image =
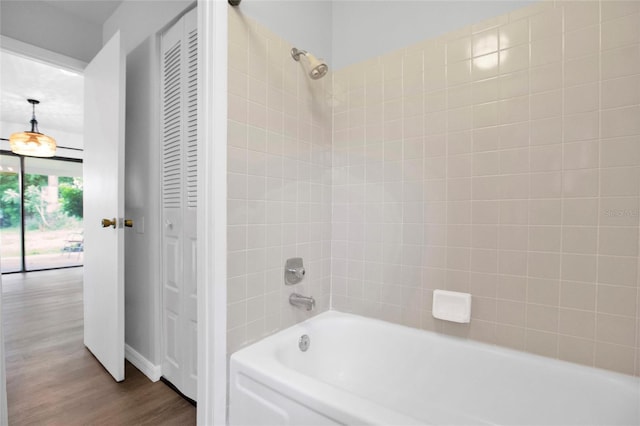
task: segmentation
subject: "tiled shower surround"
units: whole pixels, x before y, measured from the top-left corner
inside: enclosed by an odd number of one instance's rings
[[[571,361],[633,374],[638,372],[638,245],[640,166],[640,2],[565,2],[539,4],[334,72],[334,92],[338,98],[334,112],[332,279],[332,307],[430,330],[435,330]],[[473,294],[472,323],[463,325],[434,320],[431,314],[432,290],[438,288]]]
[[[640,200],[640,2],[543,2],[330,73],[317,83],[307,79],[288,57],[288,45],[246,18],[230,15],[229,292],[230,351],[301,318],[288,307],[281,269],[287,253],[311,250],[308,291],[322,301],[320,310],[332,308],[630,374],[640,374],[639,246]],[[432,290],[439,288],[473,294],[472,323],[463,325],[435,320],[431,314]],[[282,63],[284,80],[258,84],[263,66],[246,61],[254,39],[238,29],[247,27],[267,41],[268,63]],[[297,191],[276,190],[277,216],[269,224],[270,184],[278,188],[297,186]],[[252,261],[255,231],[265,256],[257,266]],[[266,207],[252,199],[255,180],[265,192]],[[253,110],[266,97],[267,110],[282,112],[276,117]],[[277,162],[280,175],[270,176],[268,158]],[[307,185],[318,185],[316,196],[304,194]],[[305,234],[307,224],[318,225],[318,233]],[[265,168],[249,159],[264,154]],[[255,220],[264,221],[264,234],[253,224]],[[296,163],[297,173],[287,168],[284,163]]]
[[[308,318],[308,314],[289,305],[288,296],[291,291],[314,296],[317,304],[315,314],[328,309],[330,301],[331,195],[331,110],[325,95],[325,85],[330,84],[330,77],[313,83],[303,74],[299,63],[295,62],[289,53],[292,46],[259,24],[229,8],[229,109],[228,132],[228,338],[229,352],[271,333]],[[307,272],[305,280],[297,285],[285,288],[283,276],[284,259],[302,256]]]

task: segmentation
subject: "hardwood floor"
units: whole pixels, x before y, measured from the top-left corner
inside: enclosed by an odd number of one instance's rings
[[[135,425],[139,424],[160,425],[195,425],[196,409],[162,382],[153,383],[127,361],[126,366],[126,380],[117,384],[83,344],[82,268],[62,270],[3,275],[3,311],[9,420],[9,425],[88,425]]]

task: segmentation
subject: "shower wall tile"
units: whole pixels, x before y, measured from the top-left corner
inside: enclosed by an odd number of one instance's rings
[[[640,242],[640,3],[632,1],[544,2],[333,72],[333,157],[331,301],[333,308],[588,365],[640,376]],[[436,288],[469,292],[473,295],[472,321],[469,325],[450,324],[431,316],[432,291]],[[241,170],[245,163],[234,157],[233,166]]]
[[[293,292],[315,296],[318,314],[330,307],[331,228],[331,109],[325,97],[330,88],[330,78],[313,82],[304,75],[299,63],[293,61],[289,53],[291,45],[233,8],[229,8],[229,74],[228,167],[228,325],[228,349],[230,353],[258,339],[309,317],[307,313],[289,306],[288,295]],[[283,272],[285,258],[303,257],[307,273],[301,284],[289,287],[284,285]]]

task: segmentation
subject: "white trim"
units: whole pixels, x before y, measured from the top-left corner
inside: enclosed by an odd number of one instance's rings
[[[198,209],[197,216],[199,233],[202,237],[198,239],[198,281],[197,285],[198,301],[198,391],[197,425],[226,425],[227,377],[226,332],[226,235],[227,219],[226,215],[227,133],[227,0],[198,0],[199,65],[198,112]]]
[[[4,50],[28,59],[34,60],[76,72],[82,73],[88,64],[80,60],[73,58],[54,52],[5,36],[0,36],[0,47]]]
[[[130,346],[127,344],[125,344],[125,359],[127,360],[139,370],[147,377],[153,382],[157,382],[162,375],[161,366],[159,365],[155,365]]]
[[[8,409],[7,404],[6,381],[5,359],[4,342],[3,330],[2,311],[2,276],[0,273],[0,426],[8,426]]]
[[[163,325],[163,265],[161,261],[155,262],[155,267],[151,268],[151,282],[155,284],[153,294],[153,315],[154,359],[162,365],[164,332]],[[160,51],[160,33],[153,34],[152,46],[153,64],[151,77],[153,90],[152,95],[152,115],[150,132],[153,140],[159,141],[160,135],[161,110],[160,83],[161,56]],[[162,182],[162,151],[159,144],[152,143],[150,148],[149,155],[153,160],[149,162],[150,166],[149,173],[153,178],[150,182]],[[158,214],[155,226],[149,226],[154,236],[150,241],[150,254],[152,259],[162,259],[162,247],[161,249],[163,227],[161,214]],[[160,185],[152,185],[150,204],[155,212],[162,212],[162,194]],[[152,220],[148,225],[154,225]]]

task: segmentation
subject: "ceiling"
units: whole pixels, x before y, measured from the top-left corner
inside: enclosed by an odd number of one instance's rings
[[[31,116],[31,105],[25,100],[31,98],[39,100],[41,104],[36,106],[36,114],[41,132],[48,134],[55,138],[55,130],[71,133],[83,134],[83,126],[84,80],[82,75],[3,51],[0,56],[0,119],[6,123],[23,123],[24,130],[28,129]],[[9,135],[0,135],[5,138]]]
[[[32,98],[42,102],[35,107],[40,131],[53,137],[66,133],[82,135],[83,127],[84,82],[82,74],[72,72],[14,54],[4,50],[0,54],[0,116],[3,132],[28,130],[31,116],[31,106],[25,99]],[[122,2],[122,0],[41,0],[44,2],[80,20],[102,26]],[[0,137],[7,138],[9,134],[2,134]],[[58,143],[64,145],[63,141],[58,139]]]
[[[122,2],[122,0],[41,0],[50,5],[60,9],[83,20],[98,24],[102,26],[108,17],[110,17],[117,8]]]

